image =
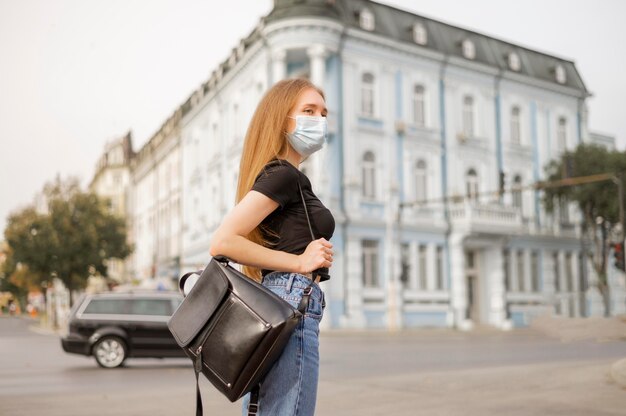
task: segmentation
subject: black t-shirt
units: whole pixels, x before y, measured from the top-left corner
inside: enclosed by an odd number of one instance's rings
[[[323,238],[330,240],[334,232],[335,222],[332,214],[313,193],[311,184],[307,176],[287,161],[276,160],[269,161],[255,180],[252,189],[265,195],[278,203],[278,207],[262,221],[261,225],[276,233],[278,237],[273,236],[267,232],[263,232],[263,237],[270,242],[269,248],[299,255],[304,252],[307,246],[312,240],[298,186],[299,181],[305,199],[315,239]],[[262,269],[262,275],[264,276],[273,270]],[[322,276],[321,280],[327,280]]]

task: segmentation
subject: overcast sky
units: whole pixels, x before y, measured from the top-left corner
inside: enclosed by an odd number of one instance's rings
[[[133,130],[135,150],[144,144],[168,116],[209,76],[211,72],[272,7],[272,0],[234,0],[226,3],[210,0],[73,0],[0,0],[0,231],[4,230],[6,217],[10,212],[29,203],[45,183],[57,175],[78,175],[86,185],[93,175],[95,163],[107,141]],[[624,109],[626,90],[626,49],[625,0],[528,0],[515,2],[496,0],[386,0],[381,2],[574,61],[593,97],[589,99],[590,129],[616,136],[619,150],[626,145],[626,113]]]

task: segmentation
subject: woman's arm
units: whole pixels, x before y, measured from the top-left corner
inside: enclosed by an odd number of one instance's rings
[[[211,256],[222,255],[228,257],[241,264],[271,270],[302,273],[308,273],[320,267],[330,267],[332,263],[332,244],[323,238],[311,242],[302,255],[296,255],[264,247],[249,240],[245,237],[279,206],[277,202],[259,192],[252,190],[246,194],[243,198],[224,219],[214,234],[211,242],[210,251]]]

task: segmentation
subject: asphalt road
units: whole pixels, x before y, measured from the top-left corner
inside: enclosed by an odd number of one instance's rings
[[[563,342],[533,330],[456,332],[451,330],[422,330],[396,333],[380,332],[328,332],[321,335],[321,372],[317,415],[463,415],[626,415],[626,390],[611,382],[608,371],[612,363],[626,356],[626,344],[623,340]],[[192,368],[186,359],[129,359],[124,368],[106,370],[98,368],[93,359],[64,353],[57,335],[38,330],[36,322],[28,319],[0,317],[0,415],[14,416],[125,415],[193,415],[195,410],[195,381]],[[240,415],[240,403],[229,403],[205,381],[202,386],[206,415]]]

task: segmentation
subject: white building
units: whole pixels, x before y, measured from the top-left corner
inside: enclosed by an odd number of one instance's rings
[[[133,157],[132,142],[132,135],[130,131],[124,136],[117,140],[110,141],[106,145],[103,153],[97,163],[95,173],[90,184],[89,189],[99,195],[108,199],[110,208],[112,213],[128,218],[129,206],[128,196],[131,188],[131,177],[130,164]],[[118,282],[126,282],[130,280],[128,269],[128,261],[117,260],[113,259],[107,262],[107,275]],[[132,242],[132,233],[128,231],[128,240]]]
[[[150,279],[161,280],[165,286],[173,287],[172,282],[180,275],[181,231],[181,200],[180,121],[181,110],[177,110],[137,153],[131,164],[132,177],[131,208],[129,216],[132,220],[132,234],[135,249],[131,260],[133,277],[142,280]]]
[[[275,0],[273,10],[233,49],[231,54],[174,114],[168,130],[143,147],[133,168],[136,273],[150,276],[161,261],[179,255],[181,272],[201,267],[208,262],[211,234],[234,203],[240,154],[245,130],[259,99],[272,84],[285,77],[306,76],[325,90],[329,111],[329,138],[327,146],[302,164],[318,196],[335,215],[336,227],[333,239],[335,258],[329,282],[323,283],[328,302],[323,325],[335,327],[381,327],[452,326],[466,329],[480,324],[503,328],[526,325],[535,315],[548,311],[572,317],[597,313],[599,295],[591,286],[594,272],[580,260],[580,217],[572,203],[549,216],[541,205],[541,193],[532,190],[510,192],[511,187],[531,184],[544,178],[544,164],[591,138],[587,128],[586,100],[589,94],[573,62],[370,1]],[[614,313],[624,311],[623,276],[614,274]],[[502,180],[507,193],[498,194]],[[173,180],[179,171],[181,183]]]

